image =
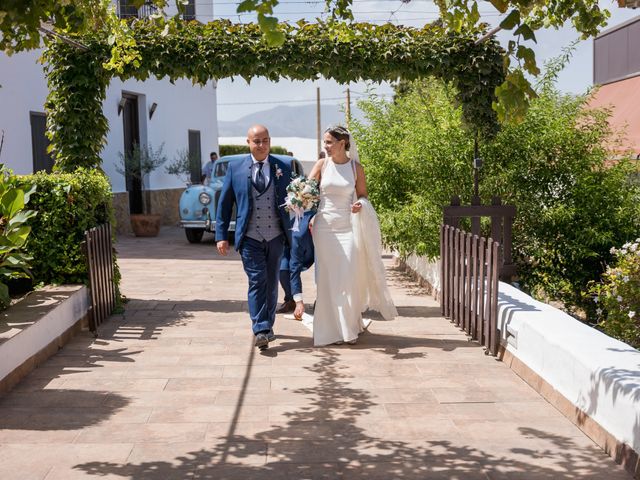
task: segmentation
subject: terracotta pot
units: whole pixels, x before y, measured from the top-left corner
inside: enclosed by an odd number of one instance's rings
[[[131,226],[135,236],[142,237],[153,237],[158,235],[160,229],[162,217],[157,214],[131,214],[130,216]]]

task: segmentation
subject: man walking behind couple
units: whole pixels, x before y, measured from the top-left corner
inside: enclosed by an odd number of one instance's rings
[[[350,158],[347,152],[355,146],[349,132],[342,127],[332,127],[325,132],[324,142],[329,158],[319,160],[309,176],[320,182],[320,206],[314,222],[318,221],[318,236],[314,235],[318,284],[317,313],[314,319],[314,346],[346,342],[355,343],[364,326],[361,314],[368,307],[380,311],[387,320],[395,317],[396,313],[384,277],[384,269],[380,257],[381,252],[379,227],[375,213],[366,198],[364,171],[356,158]],[[228,255],[228,232],[234,201],[237,209],[235,244],[240,254],[249,285],[248,294],[249,311],[256,347],[263,351],[275,337],[273,329],[277,304],[279,277],[279,264],[285,243],[291,245],[291,222],[289,214],[284,208],[288,185],[292,177],[291,166],[269,154],[270,138],[267,128],[257,124],[248,130],[249,155],[242,161],[229,163],[218,205],[216,223],[216,238],[218,253]],[[361,210],[364,214],[357,222],[352,222],[352,214],[359,217]],[[299,301],[296,311],[300,314],[304,304]],[[371,245],[371,238],[379,245]],[[353,201],[356,191],[359,198]]]

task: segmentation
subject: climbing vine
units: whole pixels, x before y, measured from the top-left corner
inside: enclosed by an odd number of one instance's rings
[[[61,42],[51,43],[45,53],[50,94],[47,102],[49,134],[58,169],[71,170],[79,166],[96,167],[100,165],[100,152],[104,144],[108,126],[102,111],[102,103],[111,77],[145,79],[151,76],[170,79],[189,78],[195,83],[203,84],[212,79],[241,76],[248,80],[259,75],[271,79],[311,80],[322,76],[343,83],[366,79],[378,82],[434,76],[450,82],[456,87],[466,125],[488,132],[495,132],[497,124],[492,105],[495,88],[503,82],[504,74],[500,47],[492,41],[476,44],[477,32],[449,33],[434,25],[418,29],[389,25],[300,22],[294,25],[282,24],[285,43],[277,47],[269,45],[257,24],[234,24],[228,21],[217,21],[206,24],[194,22],[139,22],[132,24],[115,20],[118,24],[102,33],[97,31],[74,39],[89,48],[82,50]]]

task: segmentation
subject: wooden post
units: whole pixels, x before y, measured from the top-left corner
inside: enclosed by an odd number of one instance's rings
[[[454,230],[450,225],[448,232],[448,242],[449,246],[448,263],[448,268],[449,274],[447,279],[448,285],[448,318],[452,319],[454,315],[454,281],[455,269],[454,260],[455,256],[454,239]]]
[[[444,225],[441,225],[440,234],[440,259],[441,263],[440,268],[440,276],[441,282],[440,289],[441,287],[440,297],[441,315],[446,317],[446,283],[445,279],[447,278],[446,265],[446,258],[447,251],[445,241],[446,237],[446,233],[448,226]]]
[[[347,87],[346,92],[346,107],[345,111],[346,115],[346,125],[348,129],[350,128],[351,112],[351,104],[350,89],[351,88]]]
[[[498,334],[497,322],[498,302],[498,288],[499,266],[499,243],[494,242],[492,256],[492,281],[491,298],[490,302],[491,306],[490,335],[489,350],[492,355],[496,356],[498,352],[498,341],[499,343]]]
[[[478,274],[479,260],[478,248],[479,238],[477,235],[473,235],[472,246],[472,280],[473,278],[472,290],[473,294],[471,306],[471,335],[472,339],[477,339],[478,309],[478,302],[479,280]]]
[[[464,326],[466,333],[470,335],[471,327],[471,309],[472,287],[472,279],[471,275],[473,258],[471,250],[472,245],[471,241],[472,239],[472,235],[466,232],[465,249],[466,269],[465,278],[466,282],[465,293],[465,302],[464,307],[465,311]]]
[[[491,217],[491,237],[494,242],[501,242],[502,236],[502,217]],[[494,196],[492,199],[492,206],[501,206],[501,201],[500,197]]]

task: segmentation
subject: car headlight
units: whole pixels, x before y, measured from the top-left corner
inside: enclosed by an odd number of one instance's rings
[[[199,199],[200,203],[204,205],[208,205],[211,201],[211,197],[208,193],[204,192],[203,192],[199,194]]]

